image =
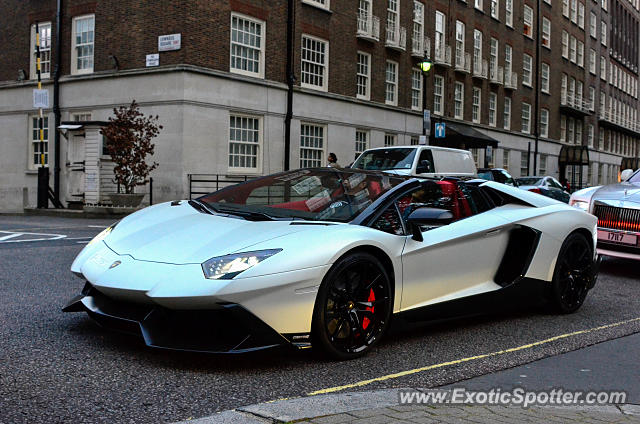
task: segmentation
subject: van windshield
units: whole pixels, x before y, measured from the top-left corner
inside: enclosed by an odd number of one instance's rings
[[[352,166],[354,168],[368,170],[378,170],[407,169],[411,169],[413,164],[416,153],[416,149],[412,148],[390,148],[388,149],[377,149],[364,152]]]

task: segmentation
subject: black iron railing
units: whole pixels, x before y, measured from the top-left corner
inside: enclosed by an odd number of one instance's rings
[[[254,177],[245,175],[235,175],[205,174],[188,174],[189,190],[189,199],[201,196],[234,184],[245,182]]]

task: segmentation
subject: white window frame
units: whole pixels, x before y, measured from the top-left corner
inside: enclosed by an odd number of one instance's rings
[[[357,60],[356,69],[357,73],[356,78],[356,98],[364,100],[370,100],[371,90],[371,54],[359,51],[357,53]],[[360,61],[361,57],[366,59],[366,65],[365,73],[361,72],[363,66]],[[363,94],[360,93],[360,87],[363,85],[359,83],[361,79],[364,80],[364,87],[365,93]]]
[[[577,53],[577,40],[572,34],[570,37],[569,54],[569,58],[570,62],[575,63],[576,63]]]
[[[330,0],[302,0],[303,3],[322,9],[326,10],[330,10]]]
[[[594,142],[595,138],[594,133],[595,135],[595,130],[594,125],[589,123],[587,126],[587,131],[588,147],[593,148],[594,146]]]
[[[474,29],[473,38],[473,52],[474,70],[476,66],[480,70],[482,66],[482,54],[483,34],[479,29]]]
[[[473,87],[472,98],[472,123],[480,123],[481,119],[481,104],[482,90],[477,87]]]
[[[601,44],[606,47],[607,45],[607,25],[605,21],[603,19],[601,22]]]
[[[491,17],[497,20],[499,20],[499,0],[490,0],[490,13]]]
[[[369,148],[370,140],[370,131],[365,129],[361,129],[357,128],[355,132],[354,151],[355,152],[354,161],[362,153]]]
[[[325,161],[327,144],[326,142],[327,138],[327,126],[321,124],[306,122],[300,122],[299,154],[299,158],[300,168],[311,167],[321,167],[325,165]],[[322,145],[319,147],[311,145],[303,145],[303,141],[306,137],[308,141],[319,138]],[[303,158],[303,151],[314,152],[319,152],[319,158]],[[314,129],[321,130],[321,136],[319,137],[315,134],[304,134],[303,128]]]
[[[41,79],[48,79],[51,75],[51,68],[53,64],[52,51],[52,23],[49,21],[45,22],[39,22],[38,24],[40,35],[41,49]],[[37,69],[36,46],[36,40],[35,23],[31,27],[31,39],[30,48],[31,52],[30,57],[30,79],[34,80],[37,79]],[[42,66],[45,62],[49,64],[49,72],[43,72],[44,67]],[[43,60],[43,56],[48,56],[48,60]]]
[[[387,60],[385,67],[385,104],[395,106],[397,106],[398,102],[398,72],[399,66],[398,62]],[[390,67],[388,66],[392,66],[394,70],[392,75],[393,79],[389,79]],[[392,98],[390,98],[390,93],[391,95]]]
[[[597,75],[597,54],[595,50],[594,49],[590,49],[589,55],[589,72],[594,75]]]
[[[510,150],[506,149],[503,149],[503,153],[502,168],[506,170],[507,171],[509,171],[509,167],[510,157],[509,159],[510,154]]]
[[[40,167],[40,152],[38,147],[40,142],[39,133],[39,122],[38,124],[39,115],[29,115],[28,120],[29,137],[28,154],[28,164],[27,169],[31,170],[35,170]],[[43,119],[44,139],[45,167],[49,167],[49,126],[50,124],[48,115],[45,114]],[[36,161],[36,155],[38,155]]]
[[[595,39],[597,38],[597,16],[592,10],[590,13],[590,20],[589,24],[590,30],[590,36]]]
[[[229,112],[228,130],[227,159],[227,169],[229,173],[258,174],[262,174],[262,156],[263,148],[264,120],[262,116],[256,115],[250,115],[241,113]],[[253,156],[245,153],[232,153],[232,145],[256,147],[256,153],[255,157],[256,163],[256,167],[246,166],[235,166],[231,164],[232,156],[242,156],[246,158]],[[258,142],[248,141],[248,132],[255,131],[243,125],[236,127],[241,133],[240,139],[232,139],[231,132],[231,122],[233,118],[238,119],[244,119],[257,121],[258,126],[257,133]],[[247,130],[247,134],[242,134],[242,132]]]
[[[532,8],[527,5],[523,5],[523,34],[529,38],[533,38],[534,34],[533,23],[534,17],[534,13]]]
[[[532,85],[532,65],[533,61],[532,56],[525,53],[523,56],[523,62],[522,83],[524,86],[531,87]]]
[[[577,0],[571,0],[570,3],[570,19],[572,23],[577,24]]]
[[[513,28],[513,0],[505,0],[505,25],[511,28]]]
[[[89,74],[94,72],[95,64],[95,14],[88,14],[84,15],[76,16],[72,18],[71,63],[71,75]],[[91,60],[92,64],[90,68],[78,69],[77,63],[78,55],[77,49],[78,47],[76,38],[77,24],[79,20],[93,19],[93,43],[85,43],[85,45],[92,45],[92,51]]]
[[[563,30],[562,33],[561,44],[562,42],[562,57],[566,59],[569,59],[569,35],[567,31]]]
[[[477,9],[483,11],[483,0],[474,0],[474,5],[475,9]]]
[[[413,32],[412,37],[422,43],[424,43],[424,17],[425,9],[424,4],[416,0],[414,0],[413,17]],[[423,44],[423,50],[425,47]]]
[[[489,96],[488,109],[489,113],[488,118],[488,122],[489,126],[494,127],[496,127],[497,119],[497,94],[494,92],[490,92]]]
[[[423,96],[422,92],[423,88],[423,78],[422,71],[417,68],[412,68],[411,75],[411,106],[412,110],[422,110],[423,108],[422,100]],[[417,98],[417,104],[414,103]]]
[[[503,114],[503,129],[508,130],[512,129],[511,128],[511,110],[512,102],[510,97],[505,97],[504,99]]]
[[[562,15],[567,18],[569,19],[570,18],[569,5],[569,0],[562,0]]]
[[[230,49],[229,54],[230,60],[229,65],[231,74],[233,73],[261,78],[264,78],[265,60],[266,22],[249,16],[234,12],[232,11],[230,21]],[[260,48],[242,43],[233,41],[233,23],[234,19],[245,21],[260,27]],[[234,54],[233,56],[234,45],[238,45],[242,48],[255,50],[259,50],[258,65],[258,71],[256,72],[233,67],[234,61]]]
[[[585,22],[585,7],[583,3],[579,1],[578,4],[578,26],[579,28],[584,30]]]
[[[443,48],[446,43],[446,15],[442,12],[437,10],[435,13],[434,41],[434,51],[439,48]]]
[[[607,77],[607,73],[606,75],[607,69],[607,65],[605,56],[601,55],[600,58],[600,78],[605,81],[606,81]]]
[[[521,132],[527,134],[531,134],[531,105],[527,103],[523,102],[521,110]]]
[[[567,140],[567,122],[566,117],[565,115],[561,115],[560,120],[560,141],[562,142],[566,142]]]
[[[445,88],[444,81],[444,77],[435,74],[434,79],[434,100],[433,113],[436,115],[444,115],[444,92]]]
[[[540,111],[540,136],[544,138],[548,138],[549,115],[549,110],[543,107]]]
[[[548,18],[544,17],[542,19],[542,46],[548,49],[551,49],[551,22]]]
[[[398,146],[397,145],[398,135],[393,133],[385,133],[384,136],[384,147]]]
[[[455,82],[454,87],[454,119],[464,119],[464,84],[461,82]]]
[[[542,62],[541,65],[541,92],[546,94],[550,93],[549,89],[550,85],[550,67],[548,63]]]
[[[578,40],[577,43],[577,65],[582,68],[584,68],[584,44],[583,42]]]
[[[306,34],[302,34],[301,39],[301,87],[328,92],[329,66],[329,42],[326,40]],[[324,50],[323,63],[315,61],[307,60],[305,62],[304,53],[304,46],[305,38],[313,42],[324,44]],[[305,73],[304,71],[305,63],[309,63],[313,66],[318,66],[322,67],[322,75],[318,76],[322,79],[322,85],[318,85],[307,82],[304,81]],[[319,52],[313,51],[317,54]],[[306,73],[312,75],[314,74]]]

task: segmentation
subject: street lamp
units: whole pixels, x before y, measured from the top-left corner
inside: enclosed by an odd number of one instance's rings
[[[423,117],[423,128],[422,135],[426,137],[426,126],[424,120],[425,113],[426,109],[426,99],[427,101],[426,92],[426,86],[427,76],[430,71],[432,66],[432,62],[425,56],[422,61],[418,63],[419,70],[421,68],[423,78],[422,87],[422,95]]]

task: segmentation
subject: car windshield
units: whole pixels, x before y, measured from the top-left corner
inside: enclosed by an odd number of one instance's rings
[[[484,172],[478,172],[478,176],[481,180],[482,179],[493,181],[494,180],[493,175],[491,171],[486,171]]]
[[[516,180],[519,185],[524,186],[533,186],[540,185],[542,182],[542,178],[534,177],[525,177],[521,178],[517,178]]]
[[[416,149],[412,148],[391,148],[387,149],[380,149],[365,151],[351,167],[354,168],[368,170],[380,170],[380,171],[396,169],[411,169],[416,153]]]
[[[205,195],[197,200],[210,208],[213,212],[234,214],[251,219],[297,219],[344,222],[349,222],[380,196],[407,179],[388,175],[330,168],[295,170],[259,178]]]
[[[634,183],[640,183],[640,170],[637,170],[628,180],[627,178],[627,182]]]

